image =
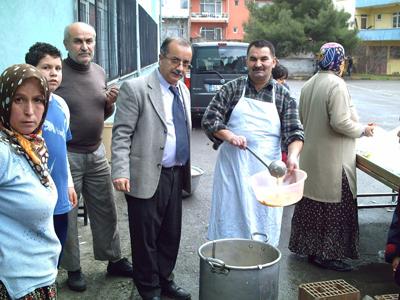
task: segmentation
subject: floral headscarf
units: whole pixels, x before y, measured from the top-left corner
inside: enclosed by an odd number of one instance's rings
[[[41,132],[41,127],[45,119],[48,107],[49,99],[49,90],[46,78],[33,66],[26,64],[16,64],[6,69],[0,76],[0,131],[4,133],[3,137],[0,136],[0,139],[6,142],[19,153],[25,156],[33,169],[36,173],[44,186],[49,186],[49,175],[47,166],[48,154],[43,138],[40,136]],[[12,100],[18,88],[25,80],[31,78],[36,78],[41,88],[42,92],[45,97],[44,104],[44,112],[39,125],[31,134],[23,135],[12,128],[10,123]]]
[[[338,74],[340,73],[340,67],[345,59],[345,51],[342,45],[338,43],[332,42],[328,42],[330,43],[326,43],[320,48],[319,59],[318,63],[321,70],[328,70]]]

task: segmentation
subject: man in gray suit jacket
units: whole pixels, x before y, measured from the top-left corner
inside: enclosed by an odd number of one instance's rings
[[[190,66],[192,51],[190,43],[181,38],[167,38],[161,45],[159,59],[159,68],[147,76],[128,81],[121,86],[118,98],[118,105],[114,122],[112,141],[112,173],[113,183],[116,190],[124,192],[127,200],[133,263],[133,280],[143,299],[160,299],[161,294],[174,299],[191,299],[190,294],[173,282],[173,273],[179,248],[181,233],[182,207],[182,190],[189,192],[191,188],[190,157],[190,132],[191,128],[189,91],[181,80]]]

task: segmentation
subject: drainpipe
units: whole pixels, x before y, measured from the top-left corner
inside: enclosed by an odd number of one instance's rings
[[[139,77],[141,73],[141,69],[140,48],[141,41],[140,40],[140,32],[139,27],[140,23],[139,18],[139,6],[138,1],[135,1],[136,5],[136,28],[137,46],[136,44],[137,50],[137,73],[138,77]]]
[[[159,22],[158,39],[158,45],[157,49],[160,49],[161,42],[162,28],[162,0],[159,0]]]

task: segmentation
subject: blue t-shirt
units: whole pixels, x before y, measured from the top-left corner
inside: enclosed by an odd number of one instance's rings
[[[63,99],[55,94],[51,94],[47,115],[43,127],[43,137],[45,140],[48,150],[49,156],[48,165],[50,172],[58,191],[58,198],[54,213],[55,215],[67,213],[71,210],[68,193],[68,175],[67,152],[67,147],[66,142],[70,140],[72,137],[69,127],[69,112],[68,107]]]
[[[0,131],[0,280],[5,286],[12,299],[20,298],[38,288],[54,283],[57,275],[57,264],[61,248],[60,243],[55,233],[53,222],[53,213],[57,197],[57,190],[52,180],[50,180],[50,187],[44,187],[40,182],[38,176],[30,165],[25,156],[15,152],[8,143],[1,140],[4,136]]]

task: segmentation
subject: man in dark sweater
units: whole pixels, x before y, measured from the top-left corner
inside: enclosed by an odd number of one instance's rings
[[[106,88],[106,77],[104,69],[91,61],[94,57],[96,34],[94,28],[86,23],[76,22],[66,27],[64,34],[64,44],[68,52],[68,56],[63,62],[63,82],[55,93],[64,98],[70,110],[70,127],[73,139],[68,142],[68,157],[75,188],[78,195],[82,194],[86,205],[91,224],[95,259],[109,261],[107,271],[109,275],[132,277],[132,265],[121,254],[119,234],[117,224],[117,217],[109,166],[105,154],[105,148],[102,142],[102,133],[105,119],[112,115],[118,92],[117,87]],[[73,208],[69,214],[67,238],[61,264],[68,272],[68,286],[74,291],[84,291],[86,287],[86,282],[81,270],[77,224],[77,208]]]

